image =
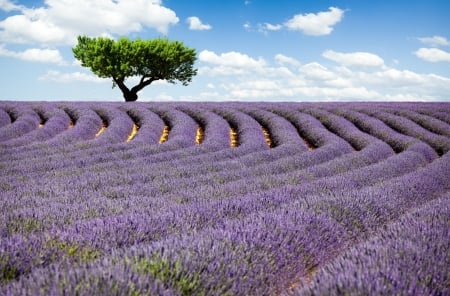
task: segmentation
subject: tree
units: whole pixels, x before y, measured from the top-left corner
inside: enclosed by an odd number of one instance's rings
[[[78,36],[78,44],[72,50],[76,59],[80,61],[82,66],[89,67],[92,72],[101,78],[112,78],[113,82],[113,88],[117,85],[122,92],[125,101],[136,101],[138,97],[137,93],[145,87],[158,80],[166,80],[170,83],[180,82],[186,86],[192,81],[192,77],[197,74],[197,69],[192,68],[196,58],[196,54],[195,50],[187,47],[181,42],[164,39],[159,39],[143,40],[139,39],[133,40],[123,37],[116,41],[105,37],[92,38],[85,36]],[[129,89],[125,84],[125,81],[128,77],[139,76],[140,78],[139,83]]]

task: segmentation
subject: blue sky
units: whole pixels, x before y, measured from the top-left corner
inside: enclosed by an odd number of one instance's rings
[[[450,101],[450,0],[379,0],[375,1],[353,0],[328,1],[316,0],[238,0],[217,1],[197,0],[50,0],[40,1],[0,0],[0,50],[1,100],[72,100],[123,101],[119,88],[112,89],[110,80],[97,78],[87,69],[82,67],[74,59],[71,49],[75,44],[77,35],[141,38],[154,38],[166,36],[170,39],[183,41],[185,45],[196,49],[198,74],[189,86],[176,85],[160,82],[150,85],[139,93],[139,101],[222,101],[226,100],[261,101]],[[136,78],[129,78],[126,83],[131,86],[136,82]]]

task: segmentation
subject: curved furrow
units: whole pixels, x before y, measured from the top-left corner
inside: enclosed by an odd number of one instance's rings
[[[230,127],[229,131],[229,135],[230,145],[232,148],[238,147],[239,145],[239,139],[238,134],[235,127]]]
[[[235,133],[237,133],[237,141],[238,143],[236,147],[237,150],[248,150],[251,146],[251,149],[257,150],[261,150],[268,149],[264,135],[262,133],[262,128],[260,124],[250,116],[235,109],[227,108],[213,108],[212,111],[218,114],[228,121],[230,128],[234,130]],[[230,142],[230,146],[232,146],[231,141]]]
[[[79,142],[83,143],[88,140],[94,139],[96,135],[103,125],[103,121],[101,117],[94,111],[88,107],[77,107],[73,105],[62,106],[62,108],[68,115],[72,119],[66,131],[59,135],[53,139],[46,141],[46,144],[61,146],[65,146]],[[80,148],[74,147],[66,147],[75,151]]]
[[[301,109],[301,113],[302,112],[309,114],[315,117],[328,129],[349,143],[355,151],[360,151],[363,147],[367,145],[367,138],[361,137],[355,137],[354,133],[360,134],[360,131],[354,128],[354,125],[345,120],[342,120],[337,116],[324,110],[319,109],[315,108],[309,108],[307,109]]]
[[[261,125],[264,128],[262,129],[267,131],[267,136],[269,136],[268,140],[266,136],[266,142],[268,142],[270,148],[274,148],[278,146],[285,145],[292,145],[297,147],[300,152],[306,151],[307,147],[305,146],[303,141],[298,137],[298,133],[294,126],[290,122],[283,118],[275,114],[268,111],[263,110],[259,108],[241,108],[240,110],[248,114],[257,120]]]
[[[10,148],[13,148],[15,153],[18,153],[32,149],[37,149],[42,141],[45,141],[52,138],[66,130],[66,127],[70,124],[70,119],[64,111],[60,109],[53,108],[42,112],[45,112],[40,114],[41,122],[46,122],[38,129],[36,129],[26,134],[21,137],[10,140],[4,143]]]
[[[439,111],[433,110],[435,111],[431,111],[425,112],[423,111],[419,113],[423,114],[428,115],[433,117],[444,122],[448,124],[450,124],[450,112]]]
[[[395,131],[380,120],[370,116],[369,115],[346,109],[337,109],[332,112],[336,114],[344,117],[356,125],[359,129],[376,137],[390,145],[395,152],[399,153],[408,150],[417,152],[421,154],[430,161],[434,160],[438,156],[434,150],[430,146],[419,140],[402,134]]]
[[[362,110],[359,112],[364,112],[364,113],[379,119],[385,123],[390,127],[398,132],[420,140],[428,144],[435,150],[438,155],[441,155],[445,153],[450,150],[450,138],[436,134],[429,131],[425,129],[419,125],[408,119],[403,117],[380,111],[370,110]]]
[[[95,112],[88,108],[70,108],[68,107],[63,109],[75,123],[74,128],[67,127],[67,130],[46,141],[39,144],[39,149],[28,149],[22,153],[15,154],[10,158],[11,165],[8,169],[12,171],[21,169],[14,164],[20,164],[22,159],[26,158],[30,163],[30,168],[37,176],[43,172],[63,167],[73,161],[75,161],[77,156],[82,155],[91,147],[87,141],[95,138],[95,135],[102,126],[102,121],[99,116]]]
[[[195,145],[195,138],[197,127],[197,123],[191,117],[184,113],[180,111],[173,108],[160,108],[156,106],[153,106],[149,108],[153,112],[159,115],[166,124],[169,130],[167,138],[167,141],[164,141],[159,149],[163,149],[161,151],[173,150],[180,149]]]
[[[267,110],[282,117],[289,121],[296,129],[299,136],[303,142],[303,144],[307,147],[308,151],[314,151],[317,147],[321,146],[321,140],[317,138],[317,139],[311,136],[311,123],[305,118],[299,121],[299,118],[308,116],[312,119],[313,117],[309,115],[301,115],[293,108],[288,108],[288,109],[281,107],[271,107]]]
[[[171,170],[164,164],[160,169],[146,165],[140,168],[135,165],[129,164],[130,169],[116,176],[109,170],[98,172],[86,179],[87,183],[78,183],[78,188],[88,188],[95,186],[96,190],[101,190],[105,186],[113,190],[122,190],[113,187],[110,180],[114,180],[119,184],[127,184],[132,181],[135,184],[141,184],[135,188],[140,192],[127,192],[132,195],[145,194],[157,195],[163,193],[169,193],[171,188],[183,188],[179,185],[186,183],[200,186],[205,182],[212,180],[222,183],[245,178],[251,178],[258,175],[265,176],[267,172],[282,173],[300,169],[329,160],[345,151],[345,146],[340,145],[335,136],[330,134],[331,137],[327,136],[328,132],[317,122],[318,127],[311,126],[311,119],[308,119],[311,129],[312,135],[316,138],[322,138],[324,146],[318,149],[313,153],[309,154],[297,159],[293,158],[283,158],[279,161],[273,164],[270,162],[262,162],[258,165],[253,159],[251,165],[243,168],[241,164],[234,161],[220,166],[214,162],[213,167],[213,175],[210,174],[211,169],[210,165],[205,166],[205,163],[196,164],[188,163],[184,169],[178,166]],[[50,191],[58,184],[70,184],[75,172],[67,174],[61,173],[62,177],[55,183],[45,184]],[[307,180],[311,180],[311,175],[306,174]],[[161,172],[165,172],[163,176],[156,178]],[[220,167],[223,167],[223,172],[216,170]],[[335,165],[342,171],[342,166]],[[171,173],[176,178],[172,180]],[[179,177],[184,177],[185,183]],[[217,195],[212,192],[211,196]],[[302,178],[298,180],[293,180],[300,182]],[[323,169],[318,170],[319,174]],[[82,169],[86,172],[86,167]],[[193,178],[189,179],[190,174]],[[174,180],[175,184],[170,183]],[[179,196],[174,198],[179,199]]]
[[[429,132],[444,136],[450,137],[450,125],[444,122],[429,115],[422,114],[412,111],[408,110],[388,109],[383,110],[386,112],[394,113],[393,114],[405,117],[413,121],[419,125],[423,128],[427,129]]]
[[[347,131],[347,135],[351,135],[352,141],[356,142],[361,151],[357,154],[343,155],[319,165],[310,164],[306,169],[304,166],[285,168],[287,167],[276,165],[280,163],[273,162],[260,168],[252,168],[249,174],[242,174],[243,170],[239,171],[235,171],[231,174],[214,174],[214,180],[220,180],[220,184],[202,186],[202,184],[209,183],[208,180],[202,180],[202,177],[196,177],[195,180],[187,179],[184,183],[192,190],[189,193],[183,186],[183,190],[175,190],[174,196],[179,199],[184,200],[188,200],[202,196],[206,198],[213,196],[222,198],[238,194],[242,194],[292,184],[297,184],[323,177],[329,177],[333,175],[342,173],[380,162],[393,155],[392,149],[385,143],[373,137],[361,132],[349,123],[345,124],[341,118],[340,123],[334,123]],[[407,171],[391,169],[391,171],[398,175],[410,171],[414,166],[410,158],[405,157],[406,163],[401,166]],[[167,192],[171,192],[171,187],[170,182],[166,182],[165,187]],[[394,158],[390,158],[389,163],[393,163],[400,164]],[[235,178],[230,180],[227,175],[240,176],[237,180]],[[183,184],[182,180],[177,179],[177,185]],[[419,165],[423,165],[424,161],[418,161]],[[380,166],[385,169],[386,162]],[[375,181],[376,179],[373,175],[371,180]],[[387,176],[384,172],[380,177]],[[179,185],[173,188],[180,188]],[[240,188],[237,192],[235,188]],[[294,159],[290,160],[295,163]],[[223,187],[227,189],[220,189]]]
[[[169,135],[170,129],[169,125],[165,124],[162,130],[161,135],[159,139],[158,143],[161,144],[165,143],[167,140]]]
[[[133,122],[126,112],[120,110],[113,106],[105,108],[92,108],[99,116],[103,120],[102,126],[97,133],[95,139],[92,141],[94,145],[108,145],[125,142],[127,139],[133,128]]]
[[[95,139],[96,138],[102,134],[106,129],[108,127],[108,123],[107,120],[106,120],[99,115],[99,116],[102,120],[102,125],[100,129],[99,129],[95,135]],[[96,113],[98,114],[97,111]]]
[[[36,109],[38,108],[34,108],[34,110],[38,115],[40,119],[40,124],[39,122],[38,128],[42,128],[44,125],[46,123],[47,119],[44,115],[44,113],[45,111],[41,109],[41,110]]]
[[[85,161],[83,161],[83,166],[85,163]],[[86,152],[85,150],[81,150],[81,151]],[[103,159],[104,159],[104,157],[100,157]],[[79,147],[82,148],[86,148],[84,147]],[[88,150],[87,152],[89,152]],[[108,148],[108,150],[109,150],[109,149]]]
[[[79,119],[74,116],[77,123],[74,128],[67,131],[57,136],[71,137],[65,141],[69,140],[76,141],[75,145],[70,146],[56,147],[56,151],[47,155],[52,155],[52,158],[41,165],[37,164],[34,173],[38,175],[42,171],[48,171],[48,169],[54,169],[74,166],[77,168],[82,167],[93,166],[100,161],[103,162],[120,158],[129,157],[123,147],[119,146],[115,147],[110,145],[119,145],[125,142],[132,129],[133,123],[130,117],[123,111],[113,108],[107,109],[99,109],[95,111],[88,108],[89,112],[81,111],[82,115]],[[82,135],[82,139],[78,138],[80,129],[90,129],[89,134]],[[94,118],[98,127],[90,126]],[[43,145],[60,139],[55,138],[42,144]],[[108,152],[109,157],[104,156],[104,152]],[[117,155],[114,155],[113,151],[117,151]]]
[[[140,128],[139,124],[138,126],[133,120],[133,125],[132,130],[128,136],[126,140],[126,142],[129,142],[133,140],[138,132]]]
[[[230,146],[228,139],[229,126],[227,121],[220,116],[204,108],[196,107],[190,107],[188,104],[178,107],[178,109],[186,113],[193,118],[198,124],[198,126],[202,128],[201,131],[203,134],[201,142],[202,145],[212,146],[207,150],[203,152],[211,151],[217,149],[219,150],[229,148]],[[197,128],[196,141],[197,142],[197,136],[199,132]]]
[[[195,140],[196,144],[199,145],[203,143],[204,135],[204,127],[201,125],[199,125],[197,129]]]
[[[20,106],[20,105],[16,107],[12,106],[4,106],[5,111],[9,113],[12,119],[12,123],[1,128],[0,129],[0,142],[4,142],[16,138],[18,138],[30,132],[38,127],[41,120],[38,114],[32,109],[28,106]]]
[[[71,164],[75,166],[75,170],[76,172],[81,165],[85,169],[90,160],[86,158],[87,149],[81,149],[78,154],[84,156],[79,159],[75,157],[77,154],[72,153],[69,159],[66,154],[62,159],[57,159],[53,164],[48,162],[42,165],[41,170],[37,169],[34,173],[36,174],[40,173],[37,171],[46,171],[50,168],[54,169],[57,167],[62,167],[66,168],[67,167],[70,171]],[[93,153],[92,149],[90,149],[89,152],[92,161],[94,163],[96,162],[92,160],[100,160],[103,162],[105,162],[107,158],[106,156],[100,155],[97,153]],[[157,156],[163,156],[162,158],[158,157],[160,161],[165,161],[165,159],[172,157],[172,154],[166,155],[168,156],[158,154]],[[184,149],[178,153],[185,154],[185,149]],[[114,154],[112,154],[110,158],[115,159]],[[109,153],[111,149],[108,149]],[[115,163],[115,168],[117,168],[116,165]],[[80,148],[85,148],[84,146]]]
[[[9,124],[11,124],[12,120],[8,112],[1,108],[0,109],[0,129]]]
[[[136,126],[139,126],[138,131],[134,137],[132,138],[133,144],[157,144],[159,141],[161,135],[160,131],[164,128],[164,122],[159,116],[145,108],[142,108],[142,106],[137,104],[134,106],[130,106],[126,105],[121,107],[131,118]]]

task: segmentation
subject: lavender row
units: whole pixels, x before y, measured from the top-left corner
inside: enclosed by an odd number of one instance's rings
[[[9,201],[3,204],[2,211],[14,213],[15,206],[21,207],[21,216],[2,230],[2,246],[6,246],[3,253],[2,279],[6,281],[19,277],[19,281],[27,281],[22,275],[30,273],[35,276],[36,267],[42,267],[44,272],[59,265],[63,266],[60,273],[64,276],[72,263],[81,267],[114,258],[115,254],[123,254],[131,246],[136,246],[138,254],[154,252],[156,244],[169,250],[172,242],[175,246],[173,263],[180,266],[189,262],[192,255],[177,255],[177,241],[180,240],[192,249],[197,250],[192,238],[209,239],[208,232],[214,232],[213,238],[227,240],[232,233],[240,229],[243,221],[246,230],[253,220],[257,221],[255,231],[246,231],[255,236],[276,234],[279,228],[269,228],[265,223],[272,224],[285,207],[291,211],[289,217],[281,221],[282,225],[290,225],[286,231],[283,226],[279,232],[289,234],[282,237],[290,238],[291,216],[296,221],[312,221],[319,212],[331,227],[316,222],[316,230],[339,227],[345,234],[342,245],[331,244],[322,248],[327,250],[326,255],[310,256],[322,265],[330,260],[353,242],[363,240],[379,228],[379,222],[386,223],[397,218],[405,208],[410,209],[449,190],[448,154],[439,159],[429,146],[418,141],[411,146],[408,137],[399,137],[407,140],[396,146],[398,155],[393,156],[391,149],[384,144],[386,156],[392,156],[384,161],[382,156],[370,164],[370,154],[363,155],[368,146],[363,147],[359,152],[342,156],[352,161],[344,161],[338,166],[329,168],[330,174],[319,180],[306,180],[295,186],[280,187],[276,184],[271,184],[264,189],[258,188],[243,197],[241,192],[226,199],[213,200],[193,197],[188,203],[172,200],[168,194],[146,192],[136,180],[139,174],[131,175],[132,169],[124,171],[125,164],[116,166],[126,177],[118,181],[124,181],[122,187],[107,186],[99,187],[95,184],[83,183],[87,179],[97,182],[95,167],[90,171],[82,171],[82,163],[78,168],[79,172],[67,186],[60,175],[68,172],[59,169],[44,176],[44,181],[31,178],[18,183],[29,189],[28,193],[18,186],[12,189],[9,180],[27,177],[25,165],[20,171],[2,180],[7,182],[0,184],[1,195]],[[186,285],[174,279],[162,280],[155,271],[153,286],[147,288],[145,283],[134,284],[134,280],[123,282],[126,287],[149,292],[162,291],[179,293],[185,291],[223,291],[216,285],[205,282],[201,274],[204,265],[201,261],[193,282],[201,282],[192,287],[189,280]],[[279,291],[295,279],[293,275],[305,273],[305,268],[284,264],[294,273],[285,273],[276,263],[266,269],[260,264],[270,282],[276,282],[273,289],[262,284],[269,291]],[[289,157],[277,158],[277,151],[284,151],[282,145],[272,149],[265,149],[254,153],[238,154],[224,163],[241,164],[241,159],[254,164],[269,159],[289,160]],[[255,241],[252,236],[238,235],[236,240],[239,246],[251,246],[245,251],[238,250],[236,263],[248,257],[253,259],[252,252]],[[259,280],[256,271],[260,261],[256,260],[255,266],[236,274],[247,276],[250,280],[242,291],[252,291]],[[193,152],[180,160],[168,160],[167,164],[173,165],[172,172],[166,175],[181,177],[175,171],[189,160],[200,157]],[[274,249],[258,244],[256,239],[256,246],[262,248],[261,260],[271,259]],[[151,158],[146,159],[144,155],[139,159],[149,161],[135,168],[139,170],[149,165],[149,170],[156,168]],[[238,189],[261,182],[259,178],[248,178],[248,183],[235,184]],[[392,139],[399,135],[371,117],[372,123],[379,123]],[[383,203],[377,205],[376,200],[384,194],[397,199],[392,206],[387,199],[382,199]],[[146,265],[146,260],[134,262],[131,254],[124,266]],[[354,206],[354,200],[369,195],[370,201],[360,206]],[[235,271],[231,270],[233,275],[225,288],[242,283],[234,277]],[[221,258],[225,246],[217,243],[217,254],[211,258]],[[379,141],[360,132],[369,145]],[[23,235],[14,234],[14,226],[30,232]],[[133,276],[146,277],[139,268],[129,273]],[[266,176],[276,172],[275,167],[268,163]],[[343,134],[348,133],[352,127],[343,121],[341,125],[344,129]],[[299,153],[292,160],[316,153],[318,149],[313,152]],[[230,269],[219,266],[218,279]],[[375,217],[361,218],[357,215],[376,212]],[[303,241],[296,241],[298,232],[294,234],[293,245],[303,245]],[[308,273],[312,267],[307,259],[304,263]],[[281,252],[276,256],[289,259],[289,254]],[[280,245],[281,237],[268,241]],[[26,195],[34,191],[36,195],[28,200]],[[45,216],[47,203],[51,204],[49,214]],[[151,171],[142,171],[144,180]],[[324,162],[320,173],[326,172],[327,168]],[[115,177],[105,173],[101,176],[106,181],[108,176]],[[194,252],[197,259],[205,254]],[[151,256],[151,262],[162,263],[156,259]],[[47,285],[58,290],[60,285]],[[378,187],[387,186],[388,191],[384,191]],[[31,286],[29,281],[25,286],[25,291]],[[180,233],[186,235],[187,242],[181,237]],[[225,188],[218,186],[218,194]],[[80,208],[82,212],[80,216],[75,216]],[[181,148],[177,153],[192,148]],[[105,145],[108,149],[120,147]],[[409,189],[397,192],[403,186]],[[241,201],[250,201],[245,207]],[[340,163],[339,157],[331,162]],[[147,183],[156,180],[149,177]],[[48,228],[46,223],[57,227]],[[30,203],[23,208],[23,202]],[[32,218],[29,220],[20,220],[20,218]],[[204,164],[209,165],[205,156]],[[235,149],[225,149],[234,153]],[[280,173],[280,183],[284,180]],[[238,165],[239,172],[244,168]],[[339,129],[333,130],[339,135]],[[164,262],[163,269],[168,269]],[[113,189],[108,194],[107,189]],[[347,220],[338,215],[344,215]],[[24,227],[20,222],[26,222]]]
[[[135,179],[132,175],[132,179],[130,180],[125,180],[120,178],[120,176],[117,176],[117,180],[123,180],[123,182],[128,182],[133,181],[135,185],[136,184],[138,176],[137,175]],[[155,192],[155,188],[150,188],[150,189],[146,186],[142,186],[143,190],[148,190],[148,192]],[[288,179],[290,183],[294,182],[294,184],[300,182],[301,178],[298,180],[296,180],[294,175],[294,179]],[[207,181],[209,176],[206,176],[206,180],[198,182],[199,183],[192,182],[193,186],[190,187],[196,187],[196,184],[201,183]],[[223,175],[218,175],[218,180],[221,180],[221,183],[227,181],[225,180]],[[170,183],[165,182],[164,187],[165,188],[175,187],[174,185],[170,185]],[[219,195],[220,197],[220,193],[217,193],[217,191],[218,187],[214,186],[212,188],[213,192],[215,189],[216,193],[213,195]],[[263,167],[263,171],[265,170],[269,171],[272,170],[273,172],[273,167]],[[271,180],[266,178],[261,178],[261,180],[262,184],[260,186],[268,186],[263,184],[265,180]],[[306,175],[308,179],[314,178],[314,175],[310,173]],[[235,185],[239,185],[239,183],[236,184],[230,184],[229,188],[231,188]],[[283,180],[281,180],[279,181],[278,182],[278,186],[279,185],[283,184]],[[277,184],[277,182],[268,182],[274,186]],[[231,190],[224,190],[225,193],[232,192]],[[300,175],[304,179],[305,179],[304,175],[305,176],[302,172]],[[182,190],[184,190],[182,186],[178,186],[178,188],[182,188]],[[177,183],[179,179],[178,179],[173,180]],[[109,181],[108,187],[112,186],[111,185]],[[344,167],[340,167],[341,172]],[[353,158],[357,159],[358,157],[354,156]],[[66,182],[70,183],[69,179]],[[52,187],[50,183],[49,185],[47,186]],[[164,189],[165,192],[169,189]],[[176,197],[181,199],[181,196]],[[236,177],[236,174],[234,174],[234,177]],[[187,181],[190,182],[189,178]],[[158,185],[156,186],[162,186],[160,185],[162,184]],[[89,178],[89,180],[91,179],[93,178]],[[141,170],[138,171],[141,172]],[[255,186],[252,187],[255,188]],[[283,175],[281,178],[282,179]]]
[[[123,146],[109,145],[108,134],[112,137],[116,137],[116,142],[126,139],[132,127],[129,117],[124,116],[117,118],[116,131],[113,126],[106,129],[106,137],[101,133],[97,140],[95,136],[102,127],[101,120],[97,113],[89,109],[85,110],[76,109],[82,115],[77,120],[77,124],[70,130],[62,134],[63,139],[55,138],[48,142],[42,143],[42,145],[58,145],[55,152],[46,154],[54,160],[45,162],[48,167],[42,167],[37,164],[33,170],[34,172],[45,171],[52,169],[58,169],[61,167],[66,167],[72,165],[76,165],[78,161],[82,160],[85,167],[89,162],[98,163],[99,159],[106,161],[109,154],[113,151],[118,151],[123,153]],[[172,134],[175,142],[174,145],[176,150],[177,140],[185,138],[189,141],[188,137],[183,136],[184,130],[183,131],[184,122],[176,117],[172,117],[174,121],[179,123],[179,127],[180,131],[175,130]],[[37,159],[42,158],[44,155],[37,154],[35,150],[31,150],[28,155]],[[121,127],[121,122],[125,119],[130,129]],[[66,146],[71,141],[79,141],[84,140],[71,147]],[[57,144],[60,142],[67,143],[61,147]],[[97,120],[93,125],[93,119]],[[20,164],[20,158],[16,161]],[[103,152],[109,152],[107,155]]]
[[[299,281],[296,288],[286,292],[291,295],[334,295],[338,294],[359,295],[446,295],[450,293],[449,279],[450,262],[448,258],[450,251],[450,245],[448,239],[450,235],[450,221],[448,215],[450,211],[450,195],[448,193],[443,197],[430,202],[406,215],[370,240],[352,248],[341,255],[329,265],[322,268],[316,275]]]
[[[327,136],[327,134],[323,134],[323,130],[320,125],[317,121],[318,128],[311,128],[311,133],[315,133],[323,138],[324,147],[317,150],[313,153],[297,159],[282,159],[273,164],[265,162],[255,167],[256,162],[250,158],[241,158],[241,163],[236,163],[233,159],[222,166],[216,163],[203,162],[197,165],[187,164],[184,170],[179,166],[174,166],[174,173],[178,177],[173,181],[178,182],[180,176],[186,176],[189,180],[191,177],[200,179],[211,180],[216,176],[220,179],[225,180],[226,174],[239,177],[236,173],[244,169],[249,174],[255,174],[257,168],[261,166],[260,174],[264,174],[268,171],[274,171],[275,165],[284,171],[290,171],[301,168],[305,168],[314,164],[330,160],[346,151],[345,143],[335,142],[340,138]],[[165,163],[160,168],[156,167],[150,163],[144,162],[140,168],[133,165],[129,168],[123,171],[118,172],[116,177],[110,170],[101,172],[97,169],[87,178],[83,178],[82,172],[73,168],[69,173],[59,170],[56,176],[54,172],[49,172],[47,177],[41,175],[41,180],[38,182],[49,191],[61,192],[61,189],[66,190],[76,186],[78,191],[81,188],[91,188],[97,191],[105,185],[108,189],[113,185],[118,183],[127,184],[134,184],[145,183],[150,180],[158,187],[157,180],[170,179],[170,169],[164,169]],[[22,188],[22,196],[33,196],[33,187],[30,188],[30,192],[26,193],[28,186]],[[242,168],[242,163],[252,167]],[[256,160],[263,160],[263,158],[258,156]],[[67,184],[65,187],[61,188],[61,184]],[[146,191],[147,185],[141,188]],[[50,178],[48,184],[46,181],[49,176]],[[154,190],[150,190],[146,193],[154,192]],[[213,174],[209,173],[211,170]]]
[[[0,108],[0,128],[9,124],[11,124],[12,120],[9,114],[4,110]]]
[[[141,145],[150,144],[150,145],[159,143],[161,132],[164,128],[164,121],[158,116],[154,113],[145,108],[140,108],[139,105],[135,106],[131,106],[125,105],[121,109],[127,113],[133,121],[138,127],[137,133],[132,140],[134,144],[138,145],[141,144]]]
[[[339,192],[321,193],[298,188],[294,188],[235,199],[228,207],[234,214],[223,219],[217,219],[223,211],[216,211],[216,225],[206,229],[185,231],[181,229],[173,235],[150,244],[134,242],[135,247],[120,249],[91,263],[80,263],[81,268],[74,268],[64,260],[59,264],[49,266],[42,277],[41,270],[6,287],[25,293],[55,289],[62,294],[72,292],[80,281],[87,284],[78,287],[84,292],[92,288],[88,279],[95,279],[105,288],[109,287],[102,275],[106,273],[109,281],[124,289],[132,287],[143,293],[151,293],[154,285],[158,283],[175,293],[230,293],[240,295],[259,293],[273,294],[287,288],[295,278],[329,262],[349,245],[364,240],[390,222],[397,219],[405,212],[439,196],[450,189],[449,179],[448,154],[414,173],[385,182],[382,186],[378,185]],[[86,256],[97,249],[79,242],[71,246]],[[259,206],[260,210],[247,214],[242,211],[249,200],[258,201],[252,206]],[[125,270],[131,274],[122,282],[116,275],[122,276]],[[148,281],[139,281],[143,277],[141,266]],[[122,240],[125,233],[119,232],[117,239]],[[76,239],[81,235],[73,233],[70,238]],[[98,265],[103,272],[98,274]],[[82,239],[89,241],[83,234]],[[69,250],[62,248],[65,253]],[[90,227],[85,230],[96,229]]]
[[[83,167],[86,167],[87,163],[86,158],[86,154],[87,154],[85,150],[82,150],[78,153],[83,154],[78,157],[74,157],[77,155],[72,155],[64,153],[64,159],[54,159],[53,162],[46,162],[45,166],[40,166],[36,165],[36,170],[33,170],[37,173],[42,170],[47,171],[50,169],[56,169],[60,167],[71,167],[70,164],[75,164],[82,161]],[[163,161],[170,160],[171,154],[167,155],[162,154],[158,154],[155,158],[153,158],[152,162],[159,161],[159,162]],[[98,152],[93,155],[94,160],[101,158],[102,162],[108,161],[108,157],[105,155],[99,156],[98,153],[100,151],[95,151]],[[230,152],[229,150],[228,154],[228,158],[236,156],[236,151]],[[135,151],[127,151],[127,154],[133,153]],[[88,150],[90,156],[92,154],[92,150]],[[222,153],[215,153],[220,156],[223,157]],[[183,150],[184,156],[188,151]],[[117,157],[111,156],[114,161]],[[145,152],[149,152],[147,148]],[[123,154],[123,150],[119,152]],[[14,162],[12,168],[14,170]],[[134,153],[131,157],[135,156]],[[109,151],[112,149],[108,149],[108,153]],[[121,157],[120,153],[118,156]],[[250,148],[245,151],[248,151],[251,147]],[[146,156],[145,154],[141,156]],[[140,160],[136,160],[137,162]]]
[[[429,115],[423,114],[418,113],[413,111],[407,110],[387,109],[383,111],[394,113],[393,114],[407,118],[413,121],[429,131],[438,134],[445,136],[450,137],[450,124],[447,123]],[[450,119],[450,114],[448,116]]]
[[[169,186],[165,185],[165,187],[170,187],[170,185]],[[120,176],[118,176],[118,178],[120,181],[121,179],[119,179]],[[130,182],[130,181],[127,181],[125,180],[126,182]],[[51,187],[51,184],[48,185]],[[153,191],[149,191],[149,192],[153,192]],[[267,168],[270,169],[270,167]],[[220,179],[223,180],[223,179]],[[294,182],[296,182],[294,181]],[[223,177],[222,177],[223,178]],[[91,178],[90,178],[91,179]],[[123,179],[122,179],[123,180]],[[292,181],[291,181],[292,182]],[[275,183],[276,184],[276,183]],[[214,188],[214,187],[213,188]]]
[[[381,120],[387,124],[391,127],[405,134],[425,142],[429,145],[440,155],[450,150],[450,138],[430,132],[419,125],[408,119],[400,116],[394,115],[381,111],[365,110],[365,113],[375,117]]]
[[[102,224],[95,226],[90,223],[83,227],[84,223],[79,224],[74,230],[77,232],[64,235],[65,230],[60,236],[71,239],[76,238],[83,240],[83,244],[95,243],[89,240],[92,238],[100,239],[100,242],[105,239],[109,241],[106,245],[110,245],[114,240],[119,246],[123,245],[124,240],[129,242],[124,245],[133,244],[146,238],[151,238],[158,237],[162,234],[157,230],[162,229],[168,225],[175,230],[178,229],[176,225],[185,225],[188,227],[192,227],[189,222],[193,219],[194,223],[202,222],[209,223],[213,217],[208,217],[210,214],[207,210],[200,211],[200,209],[184,211],[183,209],[182,213],[196,213],[196,215],[204,215],[201,219],[197,216],[191,217],[181,216],[177,214],[164,211],[167,215],[165,219],[159,216],[151,215],[143,215],[152,221],[144,221],[139,224],[139,219],[143,219],[141,215],[138,215],[137,218],[131,218],[134,216],[125,216],[122,224],[118,224],[116,219],[113,219],[111,224],[107,224],[110,230],[108,232],[105,228],[102,219],[94,223],[102,222]],[[361,175],[361,172],[355,171],[353,177],[349,176],[342,176],[338,178],[328,178],[324,180],[298,187],[293,187],[279,190],[284,194],[288,192],[296,192],[294,196],[307,196],[313,194],[321,194],[331,192],[333,196],[337,194],[342,194],[346,195],[350,188],[357,194],[361,186],[355,187],[355,178],[362,178],[362,180],[372,180]],[[433,175],[432,178],[436,178],[436,182],[443,178],[448,177],[448,168],[442,168],[442,166],[449,162],[447,158],[446,160],[442,160],[432,166],[440,165],[441,169],[439,178]],[[423,188],[429,187],[430,177],[420,179],[425,186]],[[98,234],[87,235],[87,233],[80,234],[81,228],[89,232],[93,230]],[[267,198],[273,198],[272,194],[279,194],[278,191],[270,192],[263,195]],[[166,220],[171,217],[181,218],[178,223]],[[161,227],[155,227],[156,220],[162,222]],[[30,249],[42,250],[47,248],[42,246]],[[410,181],[406,183],[414,187],[414,182]],[[28,250],[31,248],[24,245],[23,249]],[[21,249],[14,244],[14,250]],[[127,238],[127,233],[132,233],[133,235]],[[379,182],[379,179],[372,179],[373,182]],[[119,225],[123,225],[124,229],[121,231]],[[183,231],[179,230],[183,233],[190,230],[189,228]],[[50,254],[54,254],[54,250],[50,249]],[[394,162],[391,169],[396,167]],[[97,245],[98,248],[104,248],[104,246],[101,247]],[[141,229],[135,227],[145,227]],[[33,262],[33,260],[28,260],[28,262]],[[257,202],[262,201],[258,198]],[[410,173],[408,178],[411,179]],[[267,206],[265,203],[261,205]],[[156,234],[152,234],[155,230]],[[114,237],[114,234],[119,235]]]
[[[65,112],[59,109],[53,109],[49,110],[42,114],[42,120],[46,122],[39,128],[35,129],[24,135],[20,137],[12,139],[1,144],[9,148],[20,146],[30,145],[38,149],[42,141],[45,141],[52,138],[66,130],[70,123],[70,119]]]
[[[417,139],[400,133],[394,130],[378,119],[372,117],[364,114],[347,109],[340,109],[333,112],[345,117],[361,130],[370,134],[382,140],[391,146],[397,153],[405,150],[416,151],[423,154],[431,161],[437,157],[437,153],[427,144]]]
[[[23,108],[19,109],[12,106],[7,106],[8,108],[3,108],[11,117],[13,122],[10,124],[5,126],[0,129],[0,142],[6,141],[26,134],[31,131],[38,127],[41,120],[36,112],[30,108]]]

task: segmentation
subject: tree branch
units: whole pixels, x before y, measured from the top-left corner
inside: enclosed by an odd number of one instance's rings
[[[149,85],[154,81],[159,80],[160,78],[155,76],[151,76],[151,77],[144,75],[140,80],[139,84],[131,88],[131,92],[137,93],[138,92],[145,87]],[[150,78],[147,80],[145,80],[145,78]]]
[[[123,78],[119,79],[114,77],[112,77],[114,82],[115,82],[115,83],[124,94],[130,92],[129,88],[124,84],[124,80]]]

